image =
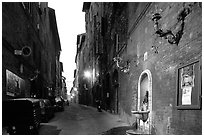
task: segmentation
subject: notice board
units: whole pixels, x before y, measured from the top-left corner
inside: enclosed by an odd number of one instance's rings
[[[177,109],[201,109],[201,77],[202,79],[201,70],[201,61],[199,60],[192,62],[183,66],[179,67],[177,71],[177,97],[176,101],[177,105]]]

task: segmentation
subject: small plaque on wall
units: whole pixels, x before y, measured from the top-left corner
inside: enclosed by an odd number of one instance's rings
[[[199,60],[196,61],[183,66],[179,67],[177,71],[177,108],[180,109],[201,109],[201,61]]]

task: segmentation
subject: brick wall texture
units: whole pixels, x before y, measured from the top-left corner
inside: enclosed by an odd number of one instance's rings
[[[202,134],[202,110],[178,110],[176,106],[177,96],[177,71],[179,67],[194,61],[201,59],[202,53],[202,8],[200,3],[151,3],[149,6],[147,2],[138,4],[129,4],[129,25],[128,29],[129,34],[127,50],[127,55],[130,56],[131,63],[130,64],[130,70],[129,74],[120,73],[119,83],[122,83],[119,89],[120,95],[121,113],[125,118],[129,117],[130,124],[134,119],[131,115],[130,110],[136,109],[137,102],[138,82],[140,74],[146,69],[150,70],[152,77],[152,134]],[[180,22],[177,19],[185,7],[189,8],[189,12],[184,19],[184,27],[182,36],[178,44],[170,44],[167,39],[156,36],[153,25],[155,25],[151,19],[151,14],[156,12],[155,5],[163,11],[161,13],[162,17],[159,21],[160,26],[163,30],[167,29],[171,29],[173,33],[176,33]],[[147,58],[144,62],[144,57],[145,51],[147,54]],[[140,17],[140,21],[137,21],[136,17]],[[144,15],[137,15],[142,14]]]

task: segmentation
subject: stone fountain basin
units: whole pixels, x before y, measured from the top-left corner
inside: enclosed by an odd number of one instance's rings
[[[136,117],[137,118],[145,122],[148,118],[148,115],[150,111],[149,110],[147,111],[131,111],[133,115],[134,114]]]

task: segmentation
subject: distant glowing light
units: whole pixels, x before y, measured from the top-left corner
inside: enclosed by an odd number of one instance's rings
[[[85,71],[84,74],[85,77],[87,78],[91,78],[91,73],[89,71]]]

